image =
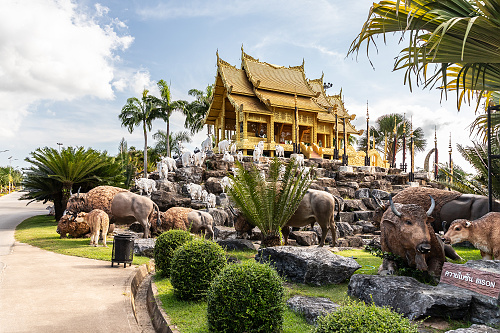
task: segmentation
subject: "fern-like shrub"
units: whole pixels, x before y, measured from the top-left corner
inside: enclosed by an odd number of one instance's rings
[[[159,236],[158,236],[155,244],[154,251],[155,266],[160,275],[168,277],[170,274],[170,267],[171,261],[173,257],[174,251],[179,247],[185,243],[194,239],[194,236],[188,232],[183,230],[171,230],[164,232]]]
[[[283,327],[284,299],[284,289],[282,280],[275,270],[267,264],[261,264],[253,261],[227,266],[214,280],[207,293],[207,317],[210,332],[261,332],[266,333],[281,332]]]
[[[211,283],[214,279],[227,264],[225,253],[221,246],[216,243],[209,240],[201,239],[194,239],[175,250],[171,263],[170,274],[171,283],[173,287],[175,297],[182,300],[196,300],[204,298]]]

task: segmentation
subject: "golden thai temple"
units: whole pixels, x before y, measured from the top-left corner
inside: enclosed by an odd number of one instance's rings
[[[344,154],[344,138],[349,142],[349,135],[361,135],[364,130],[356,130],[351,121],[355,119],[355,115],[349,115],[342,100],[342,95],[327,96],[324,89],[323,78],[307,80],[304,70],[304,62],[298,66],[289,67],[279,66],[260,61],[245,53],[242,47],[241,70],[221,59],[217,51],[217,72],[210,109],[205,119],[205,123],[214,126],[215,143],[225,139],[233,140],[245,156],[252,151],[259,141],[264,141],[264,153],[269,156],[274,156],[276,144],[283,146],[287,155],[294,151],[294,143],[299,142],[301,152],[307,158],[320,158],[333,159],[336,146],[340,157]],[[365,152],[356,152],[352,146],[347,145],[347,153],[349,165],[364,165]],[[381,157],[373,148],[368,155],[374,154],[371,165],[377,165]]]

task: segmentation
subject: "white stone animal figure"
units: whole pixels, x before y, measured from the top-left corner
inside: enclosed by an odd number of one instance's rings
[[[54,216],[55,214],[55,210],[54,205],[50,205],[52,206],[48,206],[47,205],[46,210],[48,210],[48,215],[50,216]]]
[[[290,158],[295,158],[296,162],[300,168],[304,167],[304,155],[302,154],[291,154]]]
[[[139,190],[139,194],[142,195],[143,191],[145,192],[148,197],[151,196],[152,192],[157,190],[156,189],[156,181],[152,179],[142,178],[140,178],[135,180],[135,184]]]
[[[164,157],[163,156],[162,161],[167,167],[167,173],[170,172],[177,170],[176,162],[175,159],[174,159],[170,157]]]
[[[285,173],[286,169],[285,165],[281,164],[279,170],[279,177],[277,178],[282,179]]]
[[[234,161],[234,157],[227,151],[225,151],[222,160],[229,163],[233,163]]]
[[[212,136],[210,135],[202,142],[201,147],[201,151],[205,151],[203,152],[210,151],[212,149],[213,145]]]
[[[215,208],[216,206],[216,195],[212,193],[209,193],[207,197],[207,208]]]
[[[223,193],[225,193],[226,188],[232,185],[231,184],[229,177],[226,176],[224,177],[219,181],[221,185]]]
[[[186,150],[186,151],[183,152],[181,158],[183,167],[189,167],[193,162],[193,155],[195,155],[191,152]]]
[[[193,161],[194,160],[193,164],[196,166],[202,167],[205,159],[206,158],[206,154],[205,151],[201,151],[195,154],[194,155]]]
[[[231,143],[230,141],[226,139],[227,140],[223,140],[218,143],[219,154],[221,154],[227,151],[228,151],[229,147]]]
[[[261,155],[263,155],[264,145],[264,141],[259,141],[258,144],[259,145],[257,145],[261,152]]]
[[[204,188],[202,191],[201,198],[202,202],[207,202],[208,194],[209,194]]]
[[[260,149],[257,145],[254,145],[253,156],[253,161],[257,163],[260,163],[260,158],[262,157],[262,153]]]
[[[243,161],[243,154],[241,150],[237,152],[237,159],[240,163],[241,162]]]
[[[187,188],[188,192],[191,196],[192,200],[201,200],[202,198],[202,189],[201,185],[193,183],[191,183],[187,185]]]
[[[236,143],[232,143],[230,146],[230,153],[233,155],[235,155],[237,150],[237,146]]]
[[[90,241],[90,245],[97,246],[99,240],[100,232],[102,229],[103,246],[107,247],[106,241],[106,237],[108,232],[109,226],[109,217],[107,213],[102,210],[98,209],[93,209],[90,213],[82,212],[78,213],[75,221],[80,223],[85,222],[89,226],[91,234]]]
[[[279,145],[276,145],[275,148],[276,152],[276,156],[279,157],[284,157],[284,147]]]
[[[159,175],[160,179],[165,179],[167,176],[168,170],[166,164],[162,161],[158,161],[160,162],[157,162],[157,171]],[[167,170],[165,170],[166,168]]]

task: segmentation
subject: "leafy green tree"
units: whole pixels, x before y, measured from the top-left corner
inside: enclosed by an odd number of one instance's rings
[[[204,125],[204,121],[207,113],[210,107],[213,95],[213,85],[208,85],[204,91],[193,89],[189,90],[188,95],[195,97],[194,101],[188,104],[184,110],[184,114],[186,117],[184,127],[190,130],[190,133],[193,135],[202,130]]]
[[[472,1],[466,0],[398,0],[396,1],[381,1],[370,8],[369,16],[360,33],[350,46],[349,53],[359,52],[363,43],[367,42],[367,53],[371,42],[375,45],[374,36],[397,32],[408,35],[408,46],[402,49],[394,67],[395,70],[406,70],[405,79],[411,88],[411,76],[416,74],[417,82],[425,87],[441,86],[445,90],[457,90],[458,108],[463,100],[469,99],[479,92],[478,96],[482,96],[482,92],[488,92],[488,98],[493,93],[497,100],[500,89],[500,38],[498,32],[500,28],[500,7],[497,0]],[[436,65],[434,73],[427,68],[430,63]]]
[[[120,185],[123,179],[120,172],[120,164],[112,157],[108,156],[106,152],[100,152],[90,148],[86,150],[82,147],[75,148],[70,146],[59,151],[53,148],[46,147],[42,148],[38,148],[27,157],[25,161],[31,163],[31,167],[27,169],[22,183],[27,193],[23,195],[22,199],[31,199],[44,202],[53,201],[57,221],[62,215],[72,191],[81,187],[84,191],[92,188],[98,185]]]
[[[144,148],[143,152],[144,160],[144,178],[147,178],[148,163],[147,154],[148,150],[147,141],[147,133],[152,130],[153,121],[160,118],[164,120],[164,115],[160,108],[155,107],[157,100],[154,96],[148,95],[149,91],[144,89],[140,101],[137,97],[132,97],[127,100],[127,104],[122,109],[119,118],[122,122],[122,126],[126,127],[131,134],[136,126],[140,126],[142,127],[144,138]]]
[[[170,133],[170,118],[172,114],[175,110],[183,111],[187,103],[188,102],[180,100],[178,101],[172,101],[170,88],[168,84],[163,80],[156,82],[161,95],[160,98],[153,97],[153,101],[158,111],[162,115],[159,117],[166,122],[166,136],[169,137]],[[166,156],[171,156],[170,149],[170,143],[167,139],[166,144]]]
[[[167,147],[171,147],[171,152],[173,152],[179,156],[181,155],[181,148],[179,142],[183,143],[183,142],[187,143],[191,143],[191,137],[188,131],[183,131],[171,133],[167,137],[167,132],[160,130],[153,134],[153,139],[157,140],[156,144],[154,149],[158,155],[162,155],[166,156],[167,151]]]
[[[250,170],[246,170],[241,163],[236,162],[237,167],[234,175],[228,174],[232,184],[227,188],[227,192],[235,204],[244,214],[250,223],[258,227],[263,233],[262,247],[281,245],[281,229],[288,221],[295,212],[312,181],[311,176],[311,168],[307,171],[300,169],[293,158],[287,165],[282,176],[280,170],[283,164],[278,158],[274,158],[269,166],[269,179],[264,179],[257,168],[253,164]]]
[[[477,173],[473,175],[466,173],[458,166],[454,166],[453,171],[453,183],[448,180],[451,176],[451,171],[448,165],[440,165],[440,172],[444,173],[445,177],[440,177],[439,183],[463,193],[470,193],[488,196],[488,177],[487,154],[487,144],[474,142],[472,146],[467,146],[457,145],[457,148],[461,155],[473,166]],[[492,177],[492,194],[496,199],[500,199],[500,179],[497,177]],[[491,151],[496,155],[500,154],[500,140],[496,136],[492,141]],[[492,174],[496,175],[500,174],[500,160],[496,159],[492,159]]]
[[[390,114],[381,116],[377,119],[375,125],[370,127],[370,147],[372,147],[373,138],[375,138],[375,148],[383,154],[385,145],[385,139],[387,138],[388,159],[391,164],[392,162],[394,147],[394,128],[396,124],[397,139],[396,144],[396,153],[402,150],[403,144],[403,133],[406,132],[406,148],[408,153],[410,146],[410,139],[411,125],[410,121],[399,114]],[[413,139],[415,152],[424,151],[426,145],[423,130],[419,127],[413,129]],[[359,149],[366,151],[367,134],[365,133],[361,139]]]

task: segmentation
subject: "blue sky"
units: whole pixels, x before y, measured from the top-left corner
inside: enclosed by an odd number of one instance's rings
[[[306,76],[311,79],[319,78],[324,73],[324,81],[334,83],[327,93],[336,94],[342,89],[347,109],[358,116],[354,122],[358,129],[366,127],[366,104],[368,99],[371,121],[384,114],[397,112],[412,116],[414,124],[423,128],[428,142],[426,152],[434,146],[434,126],[438,127],[438,145],[441,163],[447,160],[449,137],[451,132],[455,163],[466,169],[471,169],[456,151],[455,143],[470,145],[468,125],[475,119],[473,108],[467,106],[457,113],[454,93],[442,102],[439,91],[414,87],[412,93],[405,83],[403,71],[392,71],[394,59],[405,44],[398,44],[400,35],[388,35],[386,45],[381,38],[376,39],[378,50],[370,47],[371,66],[364,51],[357,56],[346,57],[350,44],[355,39],[368,15],[372,1],[303,0],[205,1],[157,1],[113,0],[97,2],[88,0],[2,0],[0,17],[0,150],[10,150],[0,154],[0,165],[20,168],[30,166],[23,160],[38,147],[76,146],[90,147],[116,155],[120,140],[124,137],[129,146],[143,147],[143,137],[139,127],[131,134],[121,125],[118,116],[128,97],[139,97],[145,87],[155,94],[155,83],[162,78],[170,83],[174,99],[192,100],[187,91],[193,88],[202,89],[215,82],[217,49],[221,58],[239,67],[242,44],[246,53],[265,62],[287,66],[300,65],[304,59]],[[173,131],[183,130],[184,118],[179,112],[171,118]],[[148,139],[148,145],[155,145],[151,135],[166,125],[158,119]],[[194,137],[190,149],[200,145],[205,136],[205,130]],[[423,167],[425,152],[416,155],[416,166]]]

